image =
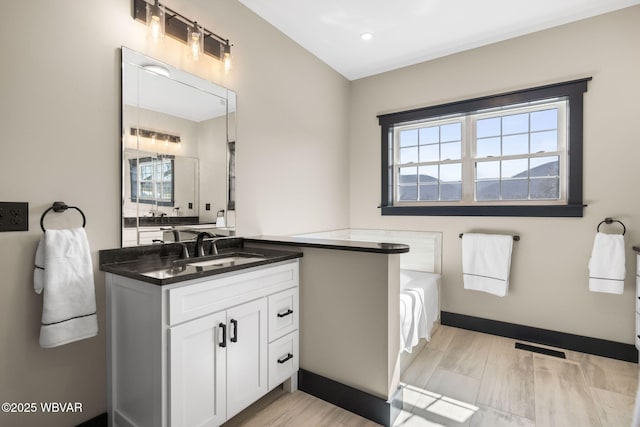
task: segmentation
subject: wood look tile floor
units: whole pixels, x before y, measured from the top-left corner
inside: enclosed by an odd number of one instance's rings
[[[472,426],[501,427],[505,426],[570,427],[619,427],[630,426],[639,373],[637,364],[560,349],[568,357],[564,359],[514,348],[516,340],[444,326],[440,326],[429,343],[420,352],[401,378],[404,385],[404,408],[393,427],[434,426]],[[291,394],[276,390],[248,410],[226,423],[224,427],[253,426],[312,426],[366,427],[378,425],[372,422],[300,391]]]

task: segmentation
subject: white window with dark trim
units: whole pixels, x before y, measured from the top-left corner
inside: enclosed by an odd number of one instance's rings
[[[382,132],[382,215],[490,215],[513,216],[582,216],[582,98],[588,79],[427,108],[379,116]]]

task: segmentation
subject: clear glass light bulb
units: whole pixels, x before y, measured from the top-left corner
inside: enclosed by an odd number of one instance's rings
[[[187,37],[188,41],[187,43],[190,54],[193,60],[199,60],[202,55],[203,49],[203,34],[200,28],[198,26],[196,21],[193,26],[189,28]]]
[[[225,52],[223,56],[223,65],[224,73],[227,74],[231,71],[232,67],[232,60],[231,55],[229,52]]]
[[[146,11],[147,12],[146,21],[148,28],[148,37],[155,43],[156,43],[164,39],[165,30],[164,7],[159,5],[158,0],[155,0],[155,4],[147,4]]]

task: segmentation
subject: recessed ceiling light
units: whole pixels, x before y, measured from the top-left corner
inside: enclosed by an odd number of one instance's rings
[[[162,66],[153,64],[148,64],[150,65],[143,65],[142,68],[146,70],[162,76],[169,77],[170,75],[170,71],[166,68]]]
[[[373,36],[372,33],[367,32],[360,34],[361,39],[366,41],[372,39]]]

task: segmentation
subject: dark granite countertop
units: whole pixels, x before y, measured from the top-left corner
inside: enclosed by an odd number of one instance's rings
[[[637,246],[633,246],[633,250],[638,253],[640,253],[640,245],[635,245]]]
[[[149,245],[105,250],[99,250],[99,258],[100,270],[142,281],[157,285],[164,285],[211,276],[298,258],[303,256],[301,252],[285,251],[253,247],[241,238],[224,238],[217,241],[218,255],[210,255],[203,257],[193,257],[195,250],[195,243],[191,242]],[[237,254],[242,256],[237,262],[226,262],[220,266],[197,266],[188,264],[204,261],[228,258]],[[190,254],[190,258],[181,260],[182,245],[186,245]],[[205,245],[205,253],[208,253],[208,246]]]
[[[125,228],[148,227],[170,227],[176,225],[180,225],[199,224],[199,217],[187,216],[157,216],[155,217],[124,217],[123,223]]]
[[[322,239],[293,237],[287,236],[259,236],[257,237],[244,238],[245,242],[263,243],[280,245],[306,247],[312,247],[326,249],[387,254],[399,254],[409,252],[409,246],[405,244],[389,243],[364,242],[345,240]]]

